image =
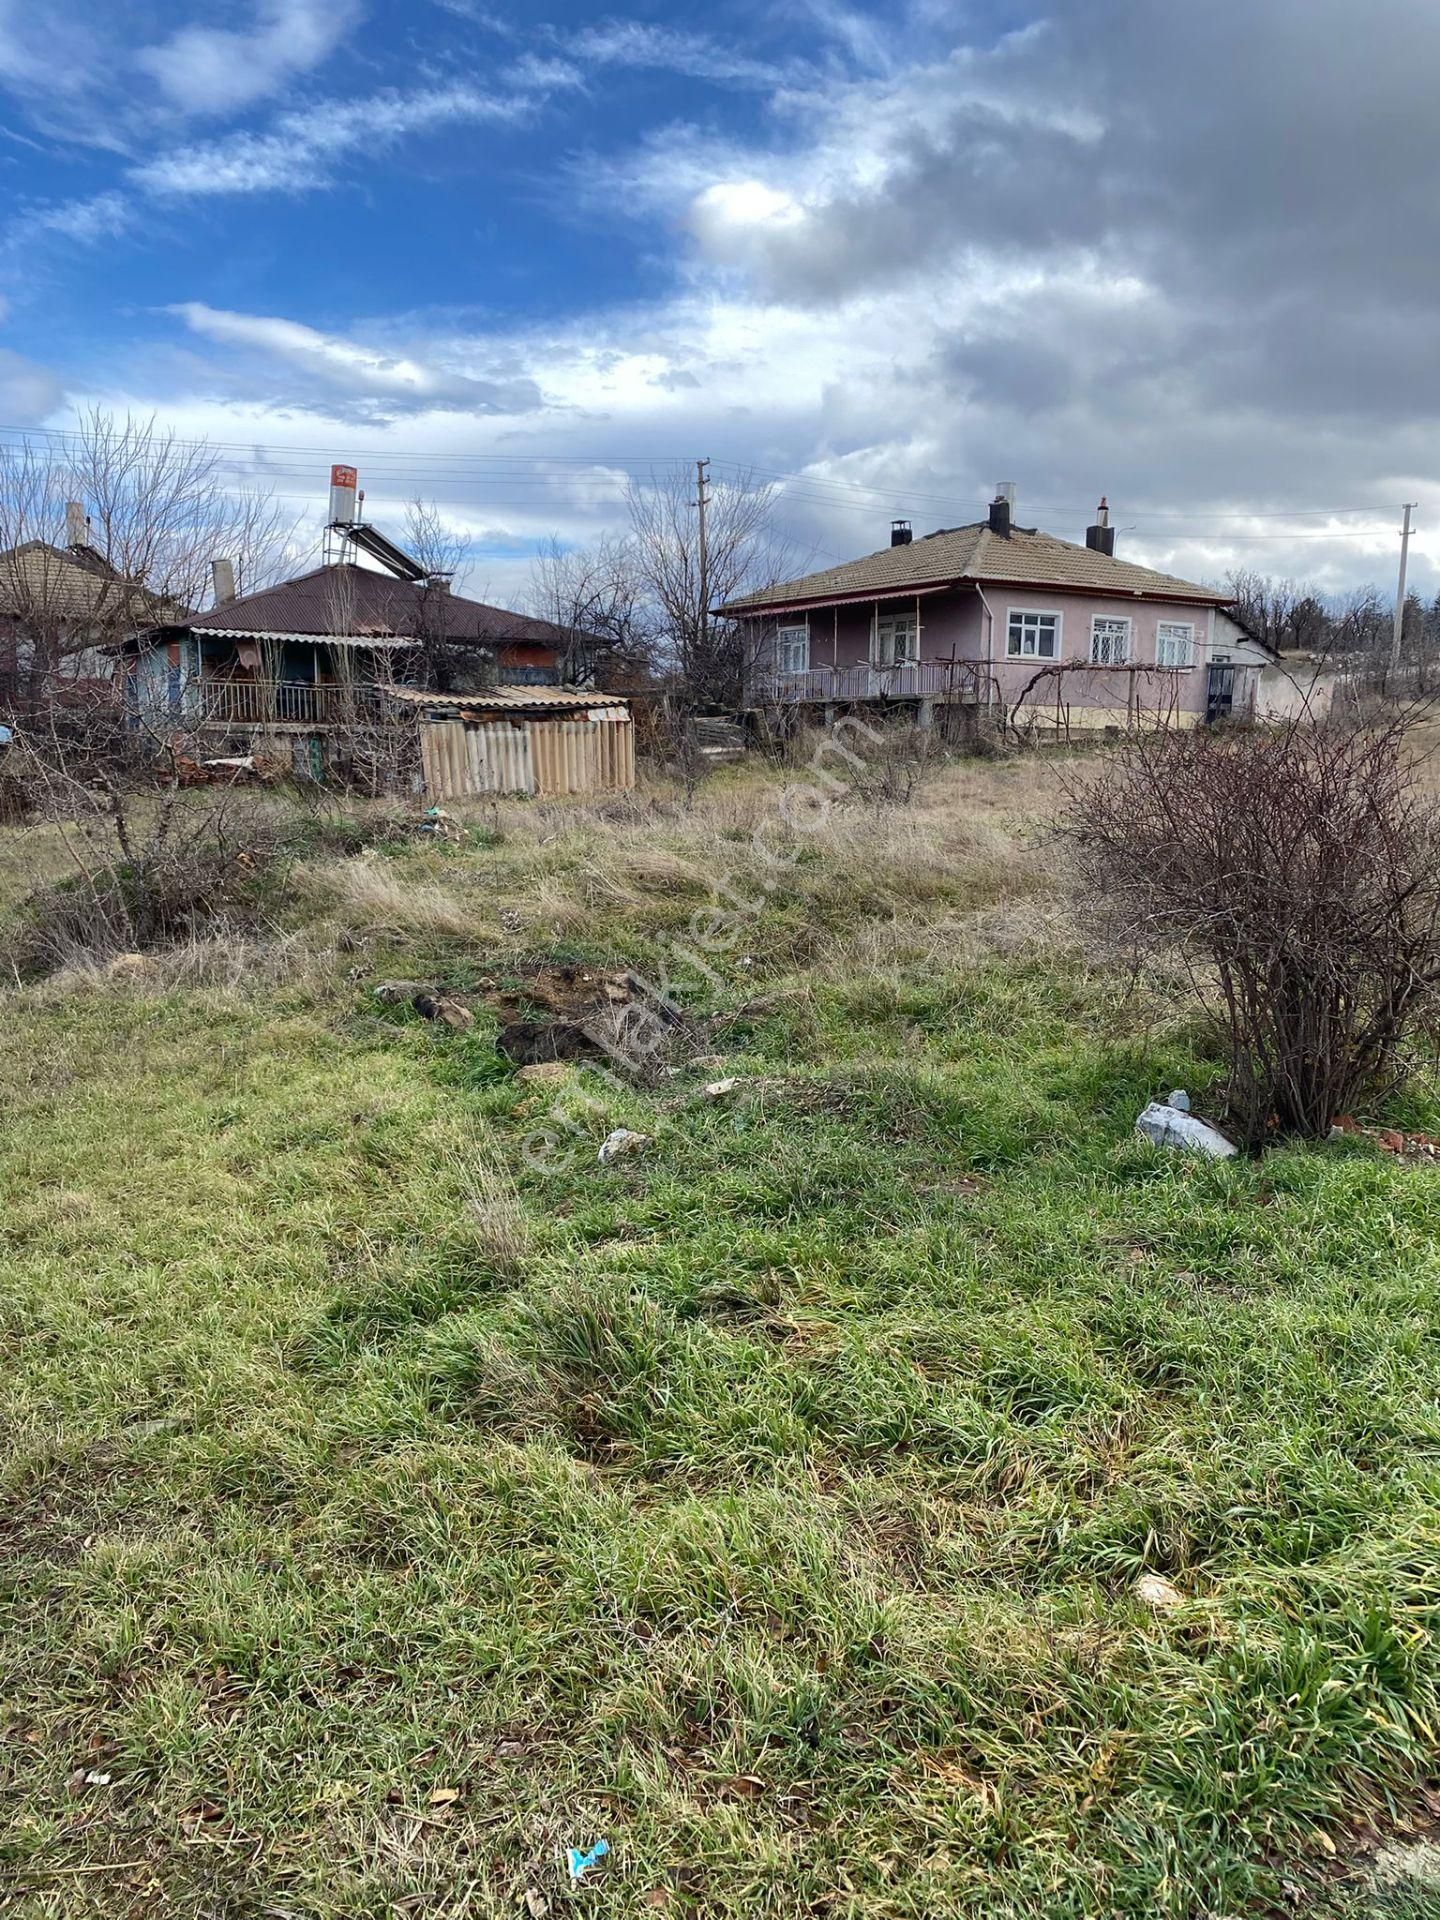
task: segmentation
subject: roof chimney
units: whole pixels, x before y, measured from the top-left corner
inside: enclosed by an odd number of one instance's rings
[[[1087,528],[1085,542],[1088,549],[1114,557],[1115,531],[1109,523],[1109,512],[1107,498],[1101,497],[1095,523]]]
[[[66,542],[68,547],[73,548],[85,547],[89,545],[89,520],[82,503],[71,501],[66,503]]]
[[[989,529],[997,534],[1008,538],[1010,534],[1015,492],[1014,484],[1008,481],[997,484],[996,495],[989,508]]]
[[[233,562],[227,558],[215,558],[211,563],[213,594],[213,606],[219,607],[229,603],[237,597]]]
[[[894,519],[891,524],[891,547],[897,547],[912,544],[913,536],[912,523],[907,519]]]

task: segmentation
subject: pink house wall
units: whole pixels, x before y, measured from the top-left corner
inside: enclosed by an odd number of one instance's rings
[[[1065,664],[1088,665],[1091,655],[1092,623],[1095,618],[1124,618],[1130,621],[1129,664],[1144,671],[1135,674],[1134,698],[1147,708],[1175,706],[1179,712],[1203,713],[1206,703],[1206,666],[1210,655],[1211,608],[1204,604],[1058,593],[1047,589],[986,583],[983,591],[994,619],[992,670],[1005,704],[1010,708],[1046,662],[1031,658],[1012,660],[1005,654],[1009,615],[1012,610],[1060,613],[1060,658]],[[1073,671],[1060,677],[1059,698],[1073,708],[1112,708],[1123,717],[1131,697],[1129,673]],[[1194,628],[1193,666],[1179,672],[1156,672],[1158,623],[1189,622]],[[1040,697],[1054,710],[1057,694],[1053,681],[1037,683],[1026,697],[1028,704]]]
[[[979,592],[973,587],[919,596],[920,658],[927,661],[950,658],[988,663],[1002,702],[1011,707],[1047,662],[1035,658],[1009,659],[1005,650],[1011,610],[1060,614],[1060,659],[1078,669],[1090,663],[1092,622],[1097,616],[1130,620],[1129,660],[1138,670],[1132,687],[1129,673],[1071,671],[1059,677],[1059,698],[1072,708],[1113,709],[1122,718],[1132,697],[1145,707],[1175,707],[1179,712],[1203,713],[1206,702],[1206,668],[1211,652],[1212,608],[1203,604],[1063,593],[1043,588],[986,583]],[[918,599],[914,594],[832,608],[820,607],[792,617],[796,623],[808,617],[811,670],[857,666],[869,660],[873,615],[915,611]],[[1161,620],[1190,622],[1194,627],[1194,666],[1178,673],[1155,673],[1157,625]],[[1025,704],[1041,700],[1053,713],[1057,695],[1054,676],[1031,687]]]

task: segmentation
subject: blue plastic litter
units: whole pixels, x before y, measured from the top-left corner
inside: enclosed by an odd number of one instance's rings
[[[572,1847],[567,1850],[567,1867],[572,1882],[578,1883],[590,1869],[598,1864],[609,1852],[608,1842],[602,1838],[587,1853]]]

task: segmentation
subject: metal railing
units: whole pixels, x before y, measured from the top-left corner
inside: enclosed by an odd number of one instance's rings
[[[328,728],[383,717],[384,690],[372,685],[344,685],[237,679],[194,682],[190,690],[202,723],[242,727],[274,725]]]
[[[797,673],[761,668],[750,676],[750,699],[757,703],[840,702],[858,700],[903,700],[934,698],[974,701],[979,698],[983,672],[979,663],[923,660],[882,667],[865,661],[845,668],[820,667]]]

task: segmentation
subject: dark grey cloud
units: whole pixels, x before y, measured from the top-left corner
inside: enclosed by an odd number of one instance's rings
[[[890,299],[916,415],[916,476],[935,453],[920,421],[948,421],[948,445],[931,483],[965,490],[1014,473],[1036,498],[1076,507],[1108,487],[1153,510],[1137,537],[1197,566],[1205,543],[1180,529],[1182,510],[1231,533],[1232,560],[1276,559],[1264,528],[1222,516],[1225,504],[1376,502],[1382,519],[1401,496],[1440,485],[1435,433],[1440,417],[1440,7],[1403,0],[1216,0],[1188,9],[1152,0],[1063,0],[1000,43],[932,50],[817,113],[798,113],[808,144],[748,155],[756,180],[793,204],[698,239],[765,300],[824,308]],[[1303,523],[1293,532],[1295,563],[1385,573],[1392,561],[1327,544]],[[886,473],[899,478],[908,465],[886,438]]]

